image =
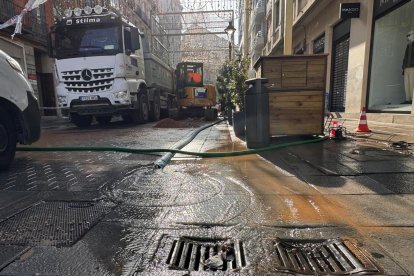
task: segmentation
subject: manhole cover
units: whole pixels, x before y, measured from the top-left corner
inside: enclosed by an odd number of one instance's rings
[[[103,204],[88,202],[42,202],[19,213],[0,223],[0,245],[39,245],[62,246],[68,246],[74,243],[102,218],[104,214],[108,213],[112,207]]]
[[[194,271],[202,271],[206,270],[221,271],[226,271],[240,269],[246,265],[245,255],[242,241],[237,240],[219,239],[213,239],[189,237],[183,237],[174,240],[166,263],[169,264],[171,269]],[[223,245],[227,245],[231,249],[231,253],[224,255],[224,251],[222,251]]]
[[[339,275],[361,273],[373,275],[374,274],[380,275],[381,271],[378,266],[374,263],[369,255],[355,240],[349,239],[319,240],[278,240],[274,244],[278,259],[278,263],[277,270],[287,272],[311,275]]]

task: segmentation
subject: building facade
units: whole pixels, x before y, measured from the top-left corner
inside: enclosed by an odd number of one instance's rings
[[[44,115],[55,115],[56,102],[54,90],[53,71],[53,60],[48,57],[47,44],[47,32],[54,22],[52,1],[41,5],[36,9],[26,14],[23,19],[22,24],[22,34],[17,34],[12,40],[11,36],[14,32],[15,26],[11,26],[5,29],[0,30],[0,49],[16,59],[20,64],[27,77],[32,85],[43,111]],[[0,3],[0,24],[21,13],[27,1],[21,0],[2,0]]]
[[[158,10],[161,15],[158,17],[161,25],[166,34],[168,40],[169,50],[170,66],[175,67],[182,59],[181,44],[182,38],[181,36],[171,35],[180,31],[183,29],[182,19],[179,13],[183,12],[183,7],[181,4],[180,0],[158,0]]]
[[[192,25],[186,31],[187,35],[183,36],[181,50],[182,48],[182,60],[186,62],[201,62],[204,66],[204,78],[203,80],[205,84],[215,84],[219,71],[222,66],[222,62],[229,59],[228,53],[227,51],[203,50],[203,46],[208,44],[221,49],[227,49],[229,43],[227,39],[221,37],[215,34],[209,34],[209,31],[202,26]]]
[[[293,1],[292,44],[292,50],[294,54],[327,54],[328,58],[326,91],[327,95],[327,109],[333,112],[338,112],[350,117],[358,118],[362,107],[366,107],[371,119],[393,123],[414,123],[414,110],[412,102],[414,86],[414,19],[414,0],[383,0],[379,1],[363,0],[267,0],[264,15],[262,11],[252,12],[252,42],[250,48],[252,63],[256,61],[260,55],[282,55],[284,51],[284,44],[286,17],[286,1]],[[358,13],[353,14],[351,18],[341,17],[341,4],[356,4]],[[252,3],[253,10],[260,6],[258,1]],[[258,40],[262,35],[264,41]]]

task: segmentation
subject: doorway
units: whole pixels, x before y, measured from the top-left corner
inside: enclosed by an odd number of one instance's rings
[[[350,19],[338,23],[334,28],[333,40],[332,67],[332,81],[331,85],[330,106],[330,111],[335,112],[345,112],[346,93],[347,85],[348,68],[349,54],[350,32]]]

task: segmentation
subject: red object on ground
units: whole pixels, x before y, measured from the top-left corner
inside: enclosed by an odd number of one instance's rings
[[[365,107],[363,107],[361,112],[360,119],[358,126],[355,130],[357,132],[370,132],[372,131],[368,128],[367,119]]]
[[[332,128],[330,134],[329,138],[330,138],[334,139],[336,136],[336,130]]]

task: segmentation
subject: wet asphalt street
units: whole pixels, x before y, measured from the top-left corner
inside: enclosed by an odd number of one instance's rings
[[[0,275],[214,275],[278,275],[295,274],[326,275],[365,272],[378,275],[414,275],[412,249],[414,242],[414,158],[410,151],[397,151],[375,142],[349,139],[341,142],[327,141],[320,143],[293,147],[261,154],[237,157],[202,159],[178,154],[164,170],[155,170],[153,164],[161,155],[100,152],[19,152],[9,172],[0,172]],[[134,148],[168,148],[185,138],[197,127],[207,123],[202,121],[185,121],[190,128],[157,128],[155,123],[136,126],[117,121],[106,127],[95,125],[87,129],[77,129],[65,120],[44,120],[42,138],[33,146],[116,146]],[[236,138],[226,123],[221,123],[200,133],[184,150],[206,152],[245,150],[244,141]],[[214,259],[214,246],[227,241],[234,250],[234,256],[217,271],[210,271],[205,264]],[[276,143],[287,142],[286,138],[272,141]]]

